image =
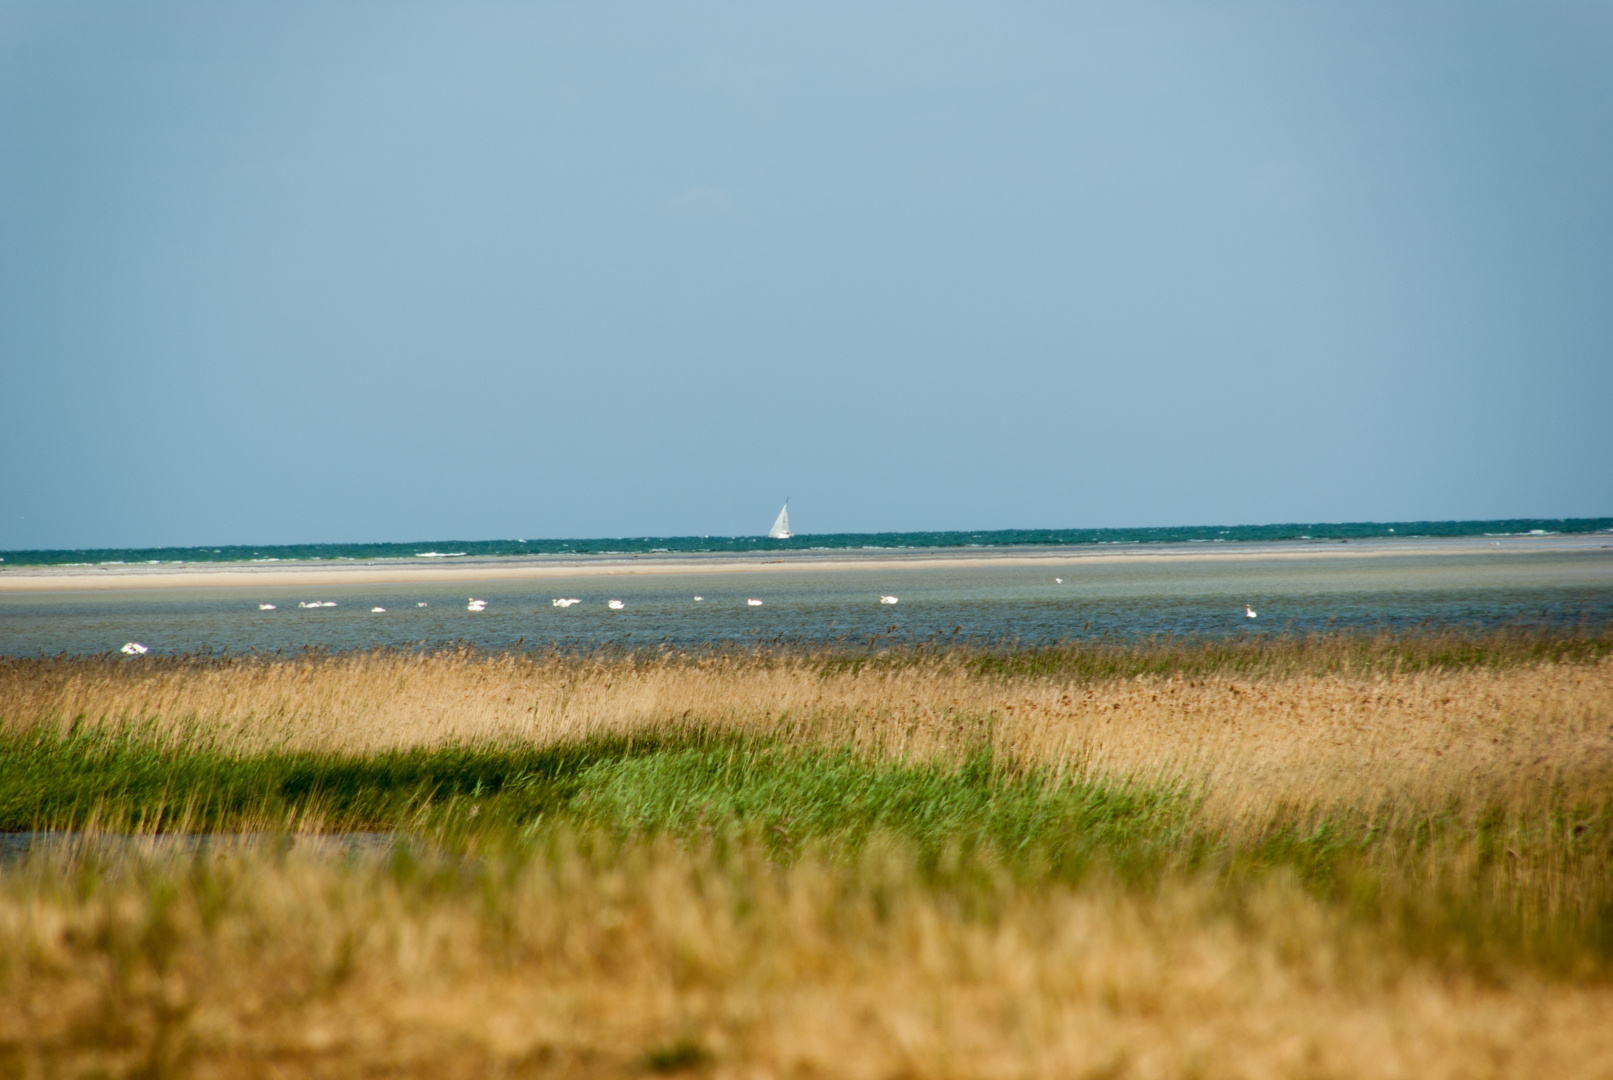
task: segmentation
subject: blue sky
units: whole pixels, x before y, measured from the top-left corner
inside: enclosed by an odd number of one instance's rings
[[[799,532],[1613,514],[1613,7],[1603,4],[337,4],[0,3],[0,548],[763,532],[786,494]]]

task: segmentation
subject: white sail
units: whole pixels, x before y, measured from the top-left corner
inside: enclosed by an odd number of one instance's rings
[[[769,538],[782,539],[792,538],[788,516],[788,501],[787,499],[776,520],[768,533]]]

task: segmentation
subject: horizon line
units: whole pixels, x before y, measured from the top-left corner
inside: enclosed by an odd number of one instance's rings
[[[1390,535],[1400,528],[1477,529],[1483,526],[1520,525],[1557,525],[1556,532],[1589,533],[1613,529],[1613,516],[1591,517],[1530,517],[1376,520],[1318,522],[1289,521],[1263,523],[1130,526],[1079,526],[919,529],[867,531],[796,532],[789,540],[773,539],[764,533],[628,534],[613,536],[554,536],[531,539],[521,538],[373,540],[318,540],[247,543],[236,542],[172,543],[20,548],[0,548],[0,562],[7,556],[35,556],[72,553],[188,551],[223,553],[225,548],[237,551],[321,547],[377,547],[400,548],[439,545],[531,545],[709,541],[766,543],[786,548],[808,546],[808,541],[844,538],[1025,536],[1018,543],[1036,543],[1031,537],[1042,536],[1054,543],[1069,542],[1056,537],[1074,535],[1229,532],[1251,530],[1343,530],[1380,529]]]

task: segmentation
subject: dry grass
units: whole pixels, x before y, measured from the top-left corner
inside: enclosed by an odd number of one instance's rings
[[[850,746],[871,761],[961,762],[985,747],[1015,768],[1122,788],[1173,787],[1193,793],[1180,859],[1140,886],[1098,869],[1078,880],[1029,877],[991,853],[939,884],[899,835],[881,836],[850,854],[827,842],[779,859],[768,835],[747,825],[731,843],[702,832],[628,837],[562,821],[512,853],[342,862],[293,850],[93,860],[43,857],[0,871],[0,1075],[629,1075],[682,1069],[716,1076],[981,1077],[1442,1077],[1613,1076],[1613,987],[1593,948],[1613,921],[1613,659],[1400,668],[1392,664],[1147,665],[1141,676],[1093,678],[1074,664],[985,664],[965,653],[914,653],[864,662],[807,653],[695,658],[371,654],[297,659],[114,663],[66,660],[0,663],[0,721],[9,734],[95,723],[250,754],[283,749],[359,755],[405,747],[560,744],[607,736],[737,732],[803,751]],[[1325,826],[1370,837],[1319,886],[1301,857],[1238,869]],[[1559,935],[1557,951],[1478,954],[1507,926],[1523,941]]]
[[[1207,808],[1225,820],[1260,820],[1279,808],[1396,805],[1416,812],[1461,801],[1514,803],[1544,792],[1601,794],[1613,789],[1613,657],[1575,664],[1526,664],[1412,672],[1162,675],[1092,681],[1054,676],[984,676],[958,654],[918,655],[899,665],[837,665],[812,654],[694,659],[626,657],[585,659],[471,654],[425,655],[385,652],[280,662],[260,660],[139,664],[65,660],[0,662],[0,700],[9,729],[87,722],[183,733],[243,754],[273,749],[351,754],[458,744],[556,744],[602,736],[704,730],[781,735],[797,745],[841,746],[906,760],[956,759],[988,742],[1002,757],[1097,779],[1186,785],[1207,795]]]
[[[448,868],[407,872],[319,860],[240,858],[104,880],[88,897],[55,880],[8,874],[0,900],[0,929],[9,969],[0,1016],[0,1066],[13,1075],[341,1076],[630,1075],[683,1065],[718,1076],[973,1077],[1596,1077],[1613,1071],[1613,988],[1517,977],[1498,985],[1408,962],[1282,878],[1252,890],[1233,911],[1220,895],[1183,883],[1143,897],[1095,882],[1080,890],[1000,888],[989,919],[970,915],[912,878],[901,855],[873,850],[852,870],[808,858],[781,869],[749,849],[724,860],[665,841],[603,854],[553,851],[489,885]]]

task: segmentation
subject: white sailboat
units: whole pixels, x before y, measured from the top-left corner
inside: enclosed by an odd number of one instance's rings
[[[793,536],[788,519],[788,498],[785,503],[772,527],[768,533],[768,537],[776,539],[788,539]]]

